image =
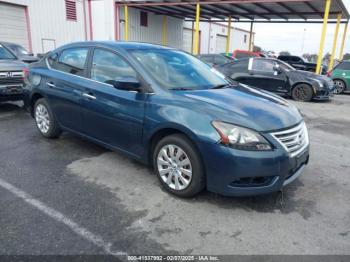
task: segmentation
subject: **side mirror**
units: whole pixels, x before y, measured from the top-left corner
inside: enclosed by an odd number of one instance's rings
[[[34,54],[32,53],[28,53],[28,56],[34,56]]]
[[[273,68],[274,74],[275,75],[277,75],[281,73],[282,71],[279,65],[277,63],[276,66],[275,64]]]
[[[130,91],[140,91],[141,89],[141,85],[138,79],[132,76],[127,76],[129,77],[123,77],[116,80],[111,80],[106,82],[109,84],[111,84],[116,88],[121,90]]]

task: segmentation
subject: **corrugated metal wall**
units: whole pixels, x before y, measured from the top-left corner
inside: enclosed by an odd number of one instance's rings
[[[158,44],[162,44],[162,16],[153,14],[148,12],[148,26],[146,27],[140,25],[140,10],[129,8],[129,41],[138,41]],[[182,40],[183,20],[169,17],[167,19],[167,46],[182,49]],[[120,13],[120,17],[121,21],[120,26],[120,32],[121,40],[124,40],[124,8],[121,8]]]
[[[66,20],[65,0],[32,0],[28,2],[31,31],[33,51],[35,53],[39,53],[49,51],[44,49],[45,45],[44,41],[53,41],[56,47],[71,42],[85,40],[85,32],[83,0],[76,0],[77,16],[77,21],[70,21]],[[88,24],[87,2],[86,4],[86,19]]]
[[[225,44],[225,48],[223,48],[223,39],[221,39],[222,46],[218,48],[217,47],[218,42],[217,38],[221,36],[222,37],[227,35],[227,27],[228,26],[216,23],[200,22],[201,39],[200,40],[200,49],[202,54],[222,52],[222,50],[226,49],[226,42]],[[231,31],[230,48],[230,52],[236,49],[249,50],[249,33],[244,30],[237,28],[232,28]],[[192,26],[192,22],[185,22],[184,27],[191,30]],[[192,40],[188,39],[183,42],[187,43]],[[192,36],[188,35],[189,38]]]

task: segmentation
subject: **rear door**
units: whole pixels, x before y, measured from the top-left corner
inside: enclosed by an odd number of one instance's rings
[[[142,153],[142,135],[144,116],[145,101],[148,94],[139,93],[132,91],[121,90],[114,87],[111,83],[120,78],[132,77],[139,78],[138,74],[130,64],[115,51],[99,48],[94,48],[89,64],[89,76],[90,80],[84,88],[82,107],[83,128],[86,135],[114,147],[124,150],[137,156]]]
[[[88,80],[86,78],[86,73],[87,59],[89,51],[89,47],[75,47],[73,48],[69,48],[57,53],[52,54],[47,60],[49,66],[49,70],[43,74],[43,83],[45,90],[46,96],[58,122],[64,127],[81,133],[81,108],[80,110],[82,96],[82,92]]]

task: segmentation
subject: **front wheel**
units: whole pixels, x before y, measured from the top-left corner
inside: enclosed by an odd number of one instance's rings
[[[311,100],[313,95],[312,89],[309,85],[305,84],[297,84],[292,90],[292,98],[297,101],[301,101],[306,102]]]
[[[334,91],[335,94],[339,94],[343,92],[345,89],[345,82],[339,79],[336,79],[333,81],[335,86]]]
[[[34,106],[34,116],[38,130],[44,137],[51,138],[55,138],[59,136],[61,132],[61,130],[47,102],[44,98],[42,98],[37,100]]]
[[[191,141],[186,136],[179,134],[171,135],[164,138],[157,144],[153,153],[153,165],[158,178],[165,189],[174,194],[181,197],[192,197],[204,189],[205,183],[205,178],[201,161],[199,154]]]

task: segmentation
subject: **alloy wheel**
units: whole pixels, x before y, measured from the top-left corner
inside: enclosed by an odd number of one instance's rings
[[[50,127],[50,117],[47,108],[42,104],[38,104],[35,110],[35,117],[36,123],[40,131],[45,134],[49,131]]]
[[[301,101],[305,101],[307,99],[308,95],[308,87],[306,86],[300,85],[302,86],[299,86],[295,87],[294,93],[295,91],[295,96]]]
[[[339,94],[343,92],[345,88],[345,85],[343,81],[339,80],[335,80],[334,83],[335,87],[334,92],[335,94]]]
[[[167,184],[168,187],[174,190],[183,190],[188,187],[192,179],[192,167],[191,162],[185,151],[176,145],[170,144],[162,147],[159,152],[157,158],[157,165],[158,171],[163,182]]]

